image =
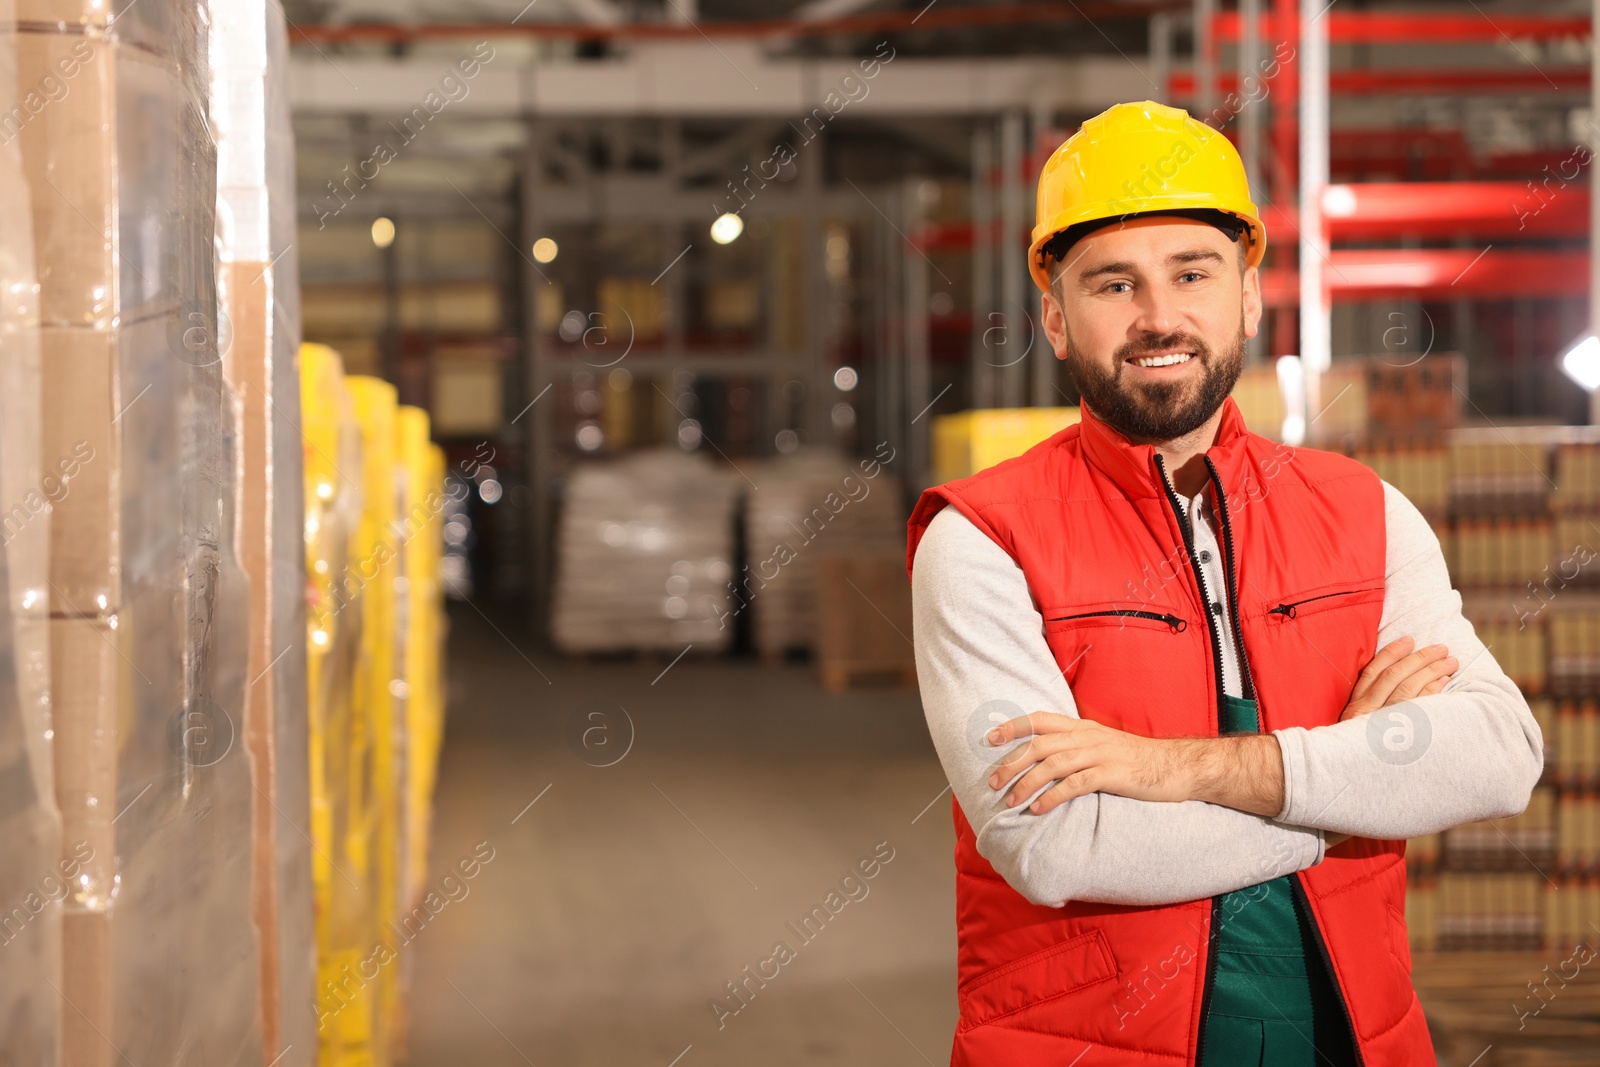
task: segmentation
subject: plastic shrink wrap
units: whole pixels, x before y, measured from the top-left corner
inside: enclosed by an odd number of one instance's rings
[[[210,5],[210,126],[217,145],[216,269],[221,325],[218,331],[223,370],[233,390],[236,455],[236,550],[251,584],[246,696],[241,742],[249,753],[255,776],[251,909],[261,948],[261,1007],[265,1061],[286,1067],[305,1067],[316,1062],[316,1036],[308,757],[302,455],[298,357],[299,322],[294,200],[294,157],[286,87],[288,48],[282,7],[267,0],[214,0]]]
[[[370,1067],[399,1061],[406,1031],[402,992],[411,957],[407,946],[431,916],[417,912],[426,880],[429,825],[443,715],[441,654],[444,626],[439,566],[445,505],[442,452],[429,442],[429,419],[422,410],[397,404],[394,387],[374,378],[343,375],[339,355],[325,346],[307,343],[301,349],[305,479],[305,521],[313,859],[316,905],[318,1061],[323,1067]]]
[[[734,515],[738,497],[737,474],[717,467],[704,457],[669,448],[642,451],[622,459],[581,464],[573,471],[564,502],[557,553],[557,574],[552,616],[552,640],[565,652],[641,649],[681,652],[690,643],[703,652],[725,650],[731,643],[734,628],[728,623],[733,578]]]
[[[7,1062],[20,1067],[52,1067],[57,1062],[61,1004],[61,906],[79,866],[72,849],[63,847],[50,737],[47,558],[50,502],[71,489],[58,470],[39,471],[39,313],[29,188],[24,178],[16,117],[27,113],[18,76],[17,35],[0,35],[0,510],[0,755],[0,1004],[0,1036]],[[0,0],[0,24],[14,24],[12,0]]]
[[[821,559],[826,555],[854,555],[893,552],[903,544],[905,523],[896,480],[875,463],[864,467],[829,449],[809,448],[754,465],[750,473],[762,490],[746,494],[744,551],[747,565],[736,582],[731,614],[752,613],[754,647],[765,659],[776,660],[792,649],[812,649],[817,631]]]
[[[61,820],[59,860],[77,864],[61,910],[59,1063],[74,1065],[125,1062],[204,1066],[262,1062],[257,943],[250,913],[252,781],[243,727],[249,596],[234,550],[234,432],[232,400],[220,366],[213,249],[217,157],[209,124],[208,12],[203,5],[165,0],[18,0],[3,30],[7,54],[15,56],[17,104],[0,121],[20,161],[25,197],[5,197],[4,213],[26,203],[32,235],[41,373],[39,471],[58,471],[65,484],[49,513],[49,560],[40,595],[48,607],[53,787]]]

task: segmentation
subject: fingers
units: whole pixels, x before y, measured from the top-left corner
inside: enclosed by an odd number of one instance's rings
[[[990,744],[996,746],[1027,736],[1061,732],[1071,727],[1066,724],[1082,721],[1074,717],[1048,712],[1038,711],[1002,723],[989,731],[986,737]]]
[[[1414,640],[1410,635],[1404,635],[1380,649],[1362,671],[1352,692],[1352,699],[1358,699],[1364,695],[1378,675],[1412,651]]]
[[[1377,708],[1388,705],[1396,689],[1414,674],[1448,657],[1448,649],[1442,644],[1434,644],[1418,650],[1398,660],[1378,674],[1364,695],[1366,702]],[[1432,679],[1430,675],[1423,683]]]
[[[998,788],[1029,768],[1049,759],[1066,749],[1068,739],[1062,735],[1050,735],[1043,737],[1032,737],[1011,751],[990,776],[989,783],[991,788]]]
[[[1417,670],[1398,683],[1386,702],[1385,706],[1407,700],[1423,694],[1431,686],[1438,686],[1435,692],[1440,691],[1460,665],[1454,656],[1447,656]]]
[[[1041,795],[1028,807],[1031,814],[1042,815],[1066,802],[1094,791],[1086,772],[1080,772],[1061,781]]]
[[[1014,807],[1051,782],[1067,780],[1074,777],[1086,777],[1080,773],[1094,764],[1094,760],[1083,753],[1074,751],[1057,753],[1037,763],[1012,787],[1006,798],[1007,806]]]

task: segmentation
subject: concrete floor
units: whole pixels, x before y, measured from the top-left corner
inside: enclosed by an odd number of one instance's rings
[[[847,1064],[943,1066],[956,1020],[951,822],[948,795],[913,690],[873,690],[837,696],[821,692],[810,666],[704,659],[568,663],[469,606],[452,605],[449,708],[432,843],[433,886],[462,859],[493,855],[471,878],[445,888],[455,897],[400,953],[410,973],[411,1067],[550,1065],[577,1067]],[[836,913],[808,943],[790,929],[876,849],[893,859],[834,898]],[[714,1001],[738,1008],[725,983],[756,973],[781,939],[795,954],[762,986],[750,979],[743,1010],[719,1018]]]

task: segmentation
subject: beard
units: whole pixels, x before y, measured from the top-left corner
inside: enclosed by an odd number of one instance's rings
[[[1180,332],[1123,346],[1115,354],[1114,368],[1108,372],[1080,355],[1068,331],[1066,336],[1067,366],[1083,401],[1100,420],[1135,441],[1164,442],[1180,438],[1199,428],[1216,412],[1233,389],[1243,370],[1246,346],[1243,320],[1235,341],[1227,350],[1216,354],[1198,337]],[[1130,383],[1122,375],[1128,359],[1175,348],[1192,352],[1202,371],[1199,381]]]

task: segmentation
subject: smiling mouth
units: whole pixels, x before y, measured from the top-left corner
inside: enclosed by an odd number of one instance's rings
[[[1129,359],[1128,362],[1140,367],[1149,368],[1172,366],[1184,364],[1193,358],[1193,354],[1188,352],[1138,357]]]

